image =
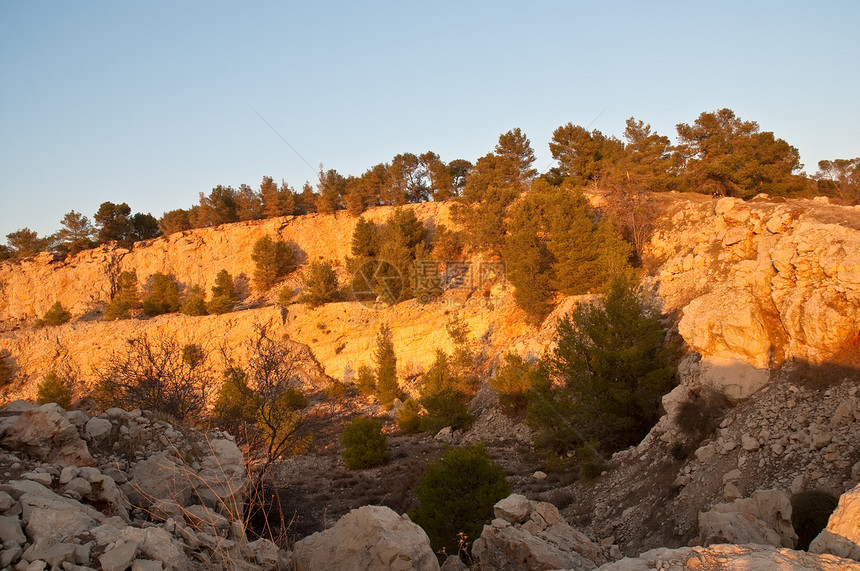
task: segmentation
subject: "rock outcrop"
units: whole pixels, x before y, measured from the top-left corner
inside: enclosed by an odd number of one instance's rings
[[[798,539],[791,522],[791,504],[788,495],[778,490],[758,490],[749,498],[740,498],[732,502],[716,505],[710,510],[699,515],[699,524],[700,536],[703,545],[722,543],[745,544],[749,543],[794,548]]]
[[[708,569],[735,569],[739,570],[776,569],[783,571],[860,571],[860,562],[829,555],[820,555],[794,550],[763,545],[741,545],[725,544],[706,547],[688,547],[676,549],[660,548],[648,551],[634,558],[627,558],[601,567],[600,571],[649,571],[655,569],[685,570]]]
[[[269,569],[284,568],[289,556],[268,540],[247,541],[242,521],[248,486],[242,456],[231,437],[222,433],[203,434],[175,425],[148,412],[111,409],[96,418],[79,411],[65,411],[55,404],[37,406],[17,400],[0,411],[0,468],[7,475],[0,487],[0,566],[21,569],[43,569],[47,566],[65,569],[100,568],[110,570],[189,570],[194,568]]]
[[[560,515],[556,507],[549,503],[531,501],[523,496],[514,494],[498,502],[494,507],[495,518],[490,525],[485,525],[481,535],[473,544],[472,555],[479,569],[486,571],[499,570],[516,571],[563,569],[590,570],[608,560],[601,547],[592,542],[586,535],[571,527]]]
[[[296,542],[291,559],[296,571],[314,571],[324,569],[362,569],[370,571],[403,571],[414,570],[431,571],[440,569],[437,558],[431,547],[426,533],[406,516],[400,516],[388,508],[379,506],[365,506],[354,510],[340,519],[336,524],[326,531],[316,533]]]
[[[813,553],[830,554],[860,561],[860,484],[841,496],[837,507],[829,520],[827,527],[815,538],[810,546],[809,551]]]
[[[792,358],[818,363],[834,356],[857,336],[860,328],[860,213],[853,208],[828,206],[804,200],[792,200],[779,203],[762,200],[747,202],[725,197],[715,202],[678,200],[669,205],[668,220],[663,220],[646,249],[646,255],[661,264],[651,282],[663,302],[664,310],[681,312],[679,331],[691,349],[724,362],[739,361],[761,370]]]

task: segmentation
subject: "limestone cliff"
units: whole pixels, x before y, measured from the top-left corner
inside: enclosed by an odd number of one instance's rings
[[[97,311],[110,299],[112,279],[121,271],[135,270],[140,282],[157,272],[173,276],[183,286],[198,285],[209,291],[218,272],[224,268],[235,277],[248,279],[253,275],[252,249],[255,241],[266,235],[292,243],[301,262],[324,259],[342,262],[349,255],[352,233],[358,219],[344,212],[331,215],[313,214],[230,224],[182,232],[135,244],[131,250],[106,246],[61,259],[45,252],[34,258],[0,264],[0,323],[6,328],[18,322],[40,316],[58,300],[76,317]],[[432,228],[433,223],[449,223],[447,205],[438,203],[424,203],[407,206]],[[385,220],[392,211],[392,207],[378,207],[366,211],[364,218],[378,222]]]
[[[292,241],[302,262],[323,258],[342,263],[349,253],[351,235],[357,219],[343,212],[333,215],[313,215],[246,222],[179,233],[135,245],[132,250],[103,247],[60,260],[44,254],[34,259],[0,264],[0,345],[18,366],[18,382],[10,394],[28,396],[27,384],[41,377],[64,351],[75,357],[85,378],[101,356],[133,335],[152,330],[174,332],[183,339],[236,347],[262,321],[274,332],[310,346],[328,375],[341,378],[370,360],[376,331],[381,323],[392,325],[401,375],[405,378],[426,369],[438,349],[451,350],[445,325],[455,312],[469,324],[476,351],[483,354],[485,367],[492,368],[494,358],[511,349],[523,354],[539,354],[551,344],[554,319],[574,305],[577,298],[564,299],[540,329],[527,325],[505,286],[496,287],[488,298],[468,287],[448,293],[436,302],[423,305],[413,300],[379,312],[355,302],[341,302],[313,309],[295,303],[283,312],[247,286],[241,310],[224,316],[192,317],[176,315],[106,324],[95,320],[110,294],[112,279],[122,270],[136,270],[141,283],[155,271],[171,274],[184,285],[211,286],[218,271],[225,268],[243,284],[254,270],[250,255],[254,242],[264,234]],[[664,210],[644,256],[651,275],[645,279],[666,313],[677,316],[679,331],[689,347],[705,358],[688,372],[716,385],[735,399],[745,397],[768,381],[767,367],[793,357],[819,362],[856,348],[860,319],[860,210],[807,200],[743,202],[728,198],[717,201],[698,195],[665,194],[656,198]],[[59,300],[75,317],[65,326],[32,330],[28,324]],[[447,204],[427,203],[409,206],[427,226],[450,222]],[[379,207],[364,216],[381,222],[392,212],[391,207]]]
[[[674,200],[648,246],[648,254],[661,266],[650,280],[666,311],[680,312],[679,331],[690,347],[703,355],[745,362],[759,369],[793,357],[817,363],[827,360],[857,341],[860,326],[860,209],[831,206],[823,202],[803,200],[745,202],[727,197],[718,201],[704,200]]]

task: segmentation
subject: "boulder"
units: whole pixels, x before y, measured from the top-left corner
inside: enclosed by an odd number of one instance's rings
[[[22,520],[26,525],[26,532],[31,541],[37,541],[44,538],[52,538],[61,541],[67,537],[79,534],[89,530],[103,520],[104,516],[92,508],[72,499],[60,496],[36,482],[21,480],[8,483],[14,490],[21,492],[20,501],[22,508]]]
[[[601,549],[586,536],[568,525],[552,504],[543,502],[535,503],[516,496],[505,498],[496,504],[494,511],[498,517],[484,527],[480,538],[475,541],[472,548],[472,556],[480,569],[530,570],[569,569],[593,569],[605,560]],[[524,518],[519,512],[527,506],[529,510]],[[525,522],[520,525],[517,520]]]
[[[494,514],[496,518],[500,518],[510,523],[522,523],[527,519],[532,511],[532,502],[522,495],[517,494],[513,494],[496,503],[494,507]]]
[[[125,492],[131,502],[135,505],[143,507],[148,507],[157,500],[171,500],[181,505],[188,504],[197,479],[188,468],[179,464],[179,460],[174,457],[169,451],[164,451],[137,463],[130,471],[131,480],[124,485]]]
[[[104,418],[94,417],[87,421],[84,431],[87,438],[91,440],[98,440],[109,434],[112,429],[112,425],[110,421]]]
[[[5,431],[3,443],[8,448],[21,451],[37,459],[64,466],[73,465],[94,467],[95,463],[86,445],[80,436],[76,427],[67,420],[61,407],[53,402],[38,408],[24,411],[17,418]]]
[[[758,490],[749,498],[741,498],[729,503],[715,505],[711,510],[699,514],[699,533],[704,545],[723,543],[731,543],[740,544],[753,543],[793,548],[798,540],[791,523],[791,504],[788,495],[778,490]]]
[[[827,553],[860,561],[860,483],[856,487],[841,496],[836,509],[830,517],[827,526],[811,543],[809,551],[813,553]]]
[[[294,547],[292,563],[297,571],[312,571],[326,569],[402,570],[439,570],[439,563],[425,532],[405,516],[399,516],[387,507],[375,506],[363,506],[345,515],[328,530],[315,533],[297,542]]]
[[[237,518],[241,517],[244,504],[248,494],[248,481],[242,453],[234,441],[224,437],[213,437],[209,436],[204,444],[207,448],[200,462],[200,469],[196,471],[196,477],[193,481],[194,492],[204,505],[223,514]]]

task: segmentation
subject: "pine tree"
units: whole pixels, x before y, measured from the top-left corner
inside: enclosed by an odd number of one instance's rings
[[[167,275],[160,273],[152,274],[149,290],[149,294],[143,301],[143,310],[147,315],[152,316],[177,312],[180,307],[178,284]]]
[[[670,362],[670,348],[665,341],[664,332],[657,317],[648,315],[631,282],[624,279],[616,279],[602,298],[594,303],[582,303],[560,321],[557,328],[557,347],[543,362],[550,376],[536,390],[529,409],[529,422],[537,432],[538,439],[562,451],[590,442],[598,442],[603,451],[612,452],[639,442],[659,417],[660,398],[671,388],[674,372]]]
[[[195,316],[207,315],[205,299],[205,291],[198,285],[194,285],[189,290],[184,300],[180,306],[180,312],[186,315]]]
[[[221,314],[231,312],[236,301],[236,295],[235,288],[232,276],[223,268],[216,276],[214,284],[212,288],[212,297],[206,305],[206,310],[211,314]]]
[[[130,310],[139,308],[141,304],[139,298],[136,271],[124,271],[119,274],[116,283],[116,292],[113,298],[105,307],[103,313],[103,319],[107,321],[130,318]]]
[[[255,286],[262,291],[267,291],[282,278],[295,270],[297,266],[295,254],[290,246],[283,240],[274,241],[268,235],[260,238],[255,242],[251,256],[256,265],[253,276]]]
[[[374,363],[376,367],[377,389],[377,398],[384,407],[389,407],[394,400],[400,396],[401,392],[398,384],[396,367],[397,363],[393,340],[393,334],[387,324],[382,324],[376,336],[376,349],[373,355]]]
[[[312,307],[317,307],[330,302],[336,301],[339,296],[338,284],[336,275],[332,267],[331,262],[314,260],[302,275],[303,288],[303,292],[300,300]]]
[[[39,321],[39,325],[56,326],[61,325],[69,321],[72,317],[70,312],[66,310],[60,301],[56,301],[42,317]]]

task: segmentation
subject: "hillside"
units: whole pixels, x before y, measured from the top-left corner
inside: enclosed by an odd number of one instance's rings
[[[669,329],[677,331],[685,351],[679,367],[679,385],[663,398],[664,416],[640,445],[608,458],[607,472],[592,485],[555,474],[536,480],[531,474],[545,467],[528,444],[528,429],[502,414],[492,390],[484,385],[471,407],[480,416],[471,431],[447,435],[450,442],[488,441],[491,456],[504,465],[514,491],[556,505],[567,520],[616,554],[636,555],[650,548],[701,545],[707,539],[697,516],[720,503],[751,497],[757,490],[778,489],[784,494],[820,488],[837,497],[860,481],[860,376],[860,210],[816,200],[722,199],[670,193],[655,195],[656,229],[645,247],[643,285]],[[241,223],[184,232],[137,244],[130,250],[104,247],[61,260],[46,256],[0,265],[0,348],[15,365],[15,380],[4,389],[6,398],[34,396],[35,386],[57,360],[72,360],[87,384],[104,358],[141,333],[166,333],[216,352],[224,350],[242,361],[243,343],[259,326],[307,347],[308,382],[321,389],[334,379],[348,381],[360,365],[370,362],[376,334],[382,323],[392,327],[400,380],[409,391],[415,378],[432,364],[436,349],[453,349],[445,326],[455,313],[467,324],[483,381],[492,376],[500,357],[510,350],[535,358],[552,346],[556,320],[582,298],[560,297],[552,314],[539,327],[529,325],[504,282],[485,289],[473,283],[450,290],[428,304],[413,299],[382,310],[347,300],[313,309],[297,302],[283,308],[274,303],[275,291],[263,297],[246,286],[237,310],[220,316],[191,317],[177,314],[104,323],[98,317],[111,292],[111,275],[134,269],[142,281],[156,271],[173,275],[181,284],[211,287],[217,272],[224,268],[246,285],[254,267],[249,255],[255,240],[264,235],[291,240],[304,263],[318,259],[334,260],[342,284],[347,283],[346,260],[356,219],[342,212]],[[407,479],[439,450],[436,441],[414,437],[395,437],[396,461],[388,468],[350,476],[334,450],[289,461],[280,475],[316,511],[306,532],[320,530],[355,505],[349,488],[359,482],[367,498],[386,498],[386,478]],[[727,396],[731,404],[712,432],[695,435],[678,416],[683,403],[699,400],[708,386]],[[447,203],[408,204],[431,231],[436,223],[450,224]],[[33,328],[34,320],[58,300],[74,314],[71,322],[57,327]],[[364,215],[372,220],[383,221],[394,209],[379,206]],[[284,282],[298,290],[301,282],[295,273]],[[364,401],[356,409],[383,414]]]

